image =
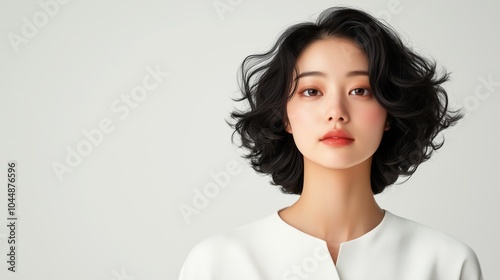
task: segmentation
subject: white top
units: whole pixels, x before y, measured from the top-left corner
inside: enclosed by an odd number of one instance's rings
[[[401,217],[385,210],[385,215],[380,224],[370,231],[355,239],[341,243],[336,265],[332,259],[325,241],[301,231],[282,220],[277,211],[268,216],[225,232],[209,236],[192,248],[180,272],[179,280],[285,280],[320,279],[343,280],[431,280],[483,280],[481,268],[475,252],[467,245],[443,232]]]

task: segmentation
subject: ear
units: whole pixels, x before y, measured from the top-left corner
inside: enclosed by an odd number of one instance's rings
[[[391,120],[387,119],[385,124],[384,131],[386,131],[390,129],[390,121]]]
[[[292,131],[292,129],[288,121],[286,119],[284,122],[285,131],[291,134],[293,134]]]

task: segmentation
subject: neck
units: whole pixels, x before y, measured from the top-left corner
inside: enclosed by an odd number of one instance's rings
[[[371,159],[348,169],[329,169],[309,161],[304,156],[304,181],[302,194],[294,204],[286,209],[290,218],[295,222],[296,227],[301,228],[312,235],[336,244],[359,237],[377,226],[382,220],[384,213],[375,200],[371,189],[370,178]]]

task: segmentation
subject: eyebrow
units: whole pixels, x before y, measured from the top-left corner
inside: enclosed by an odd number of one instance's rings
[[[303,77],[310,76],[317,76],[326,77],[326,75],[324,72],[316,71],[311,71],[307,72],[304,72],[298,75],[294,80],[297,80]],[[353,70],[355,71],[348,72],[346,75],[346,77],[350,77],[355,76],[364,75],[368,76],[369,75],[368,71],[362,70]]]

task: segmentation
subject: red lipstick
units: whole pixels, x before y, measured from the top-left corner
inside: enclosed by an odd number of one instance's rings
[[[325,144],[337,146],[349,145],[350,144],[354,141],[353,137],[348,133],[342,130],[332,130],[323,135],[323,136],[320,140]]]

